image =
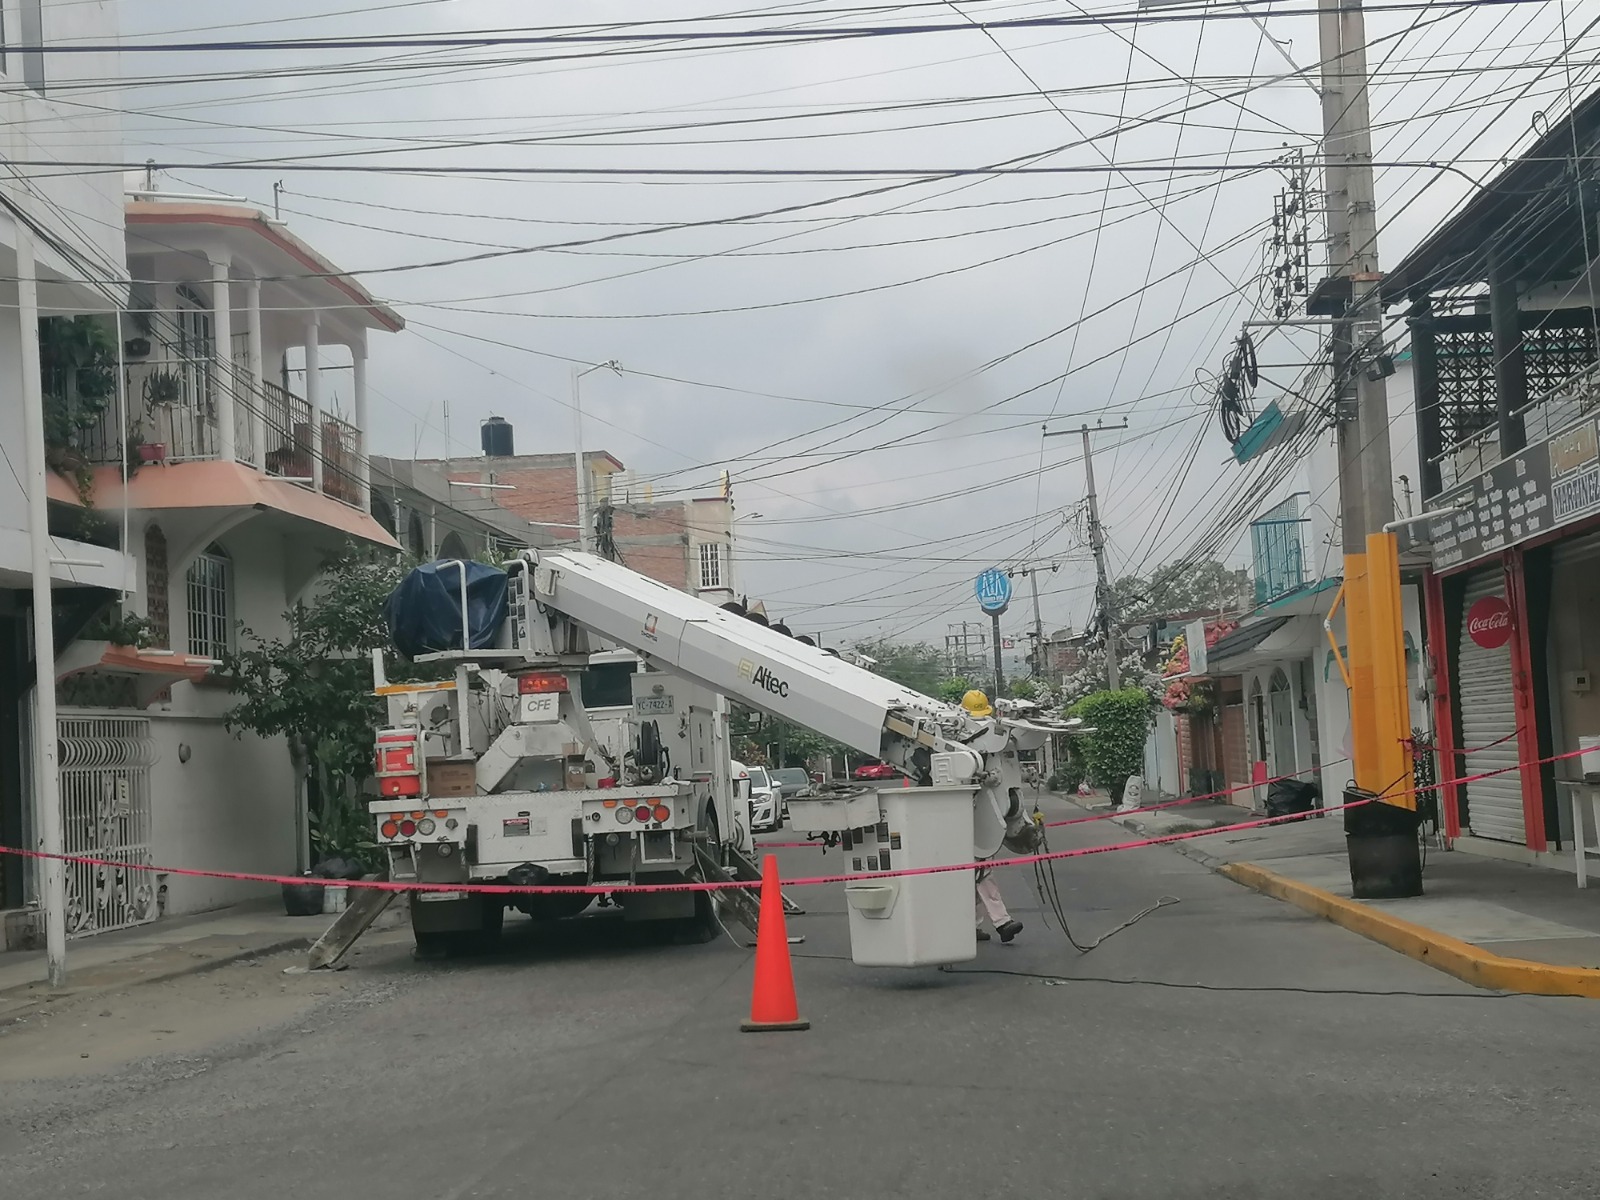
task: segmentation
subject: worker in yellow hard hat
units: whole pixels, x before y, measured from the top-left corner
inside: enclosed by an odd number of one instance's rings
[[[1010,916],[999,889],[988,869],[981,869],[976,876],[976,913],[978,924],[977,935],[978,941],[989,941],[991,935],[981,927],[986,916],[1004,943],[1010,943],[1023,929],[1022,923]],[[965,692],[960,705],[968,716],[975,719],[987,719],[993,715],[993,709],[985,693],[977,688]]]
[[[973,689],[966,692],[961,701],[961,706],[971,718],[984,719],[993,715],[993,710],[988,698],[984,692],[977,689]]]

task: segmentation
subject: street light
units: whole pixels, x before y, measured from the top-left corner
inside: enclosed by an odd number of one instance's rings
[[[587,486],[588,478],[584,463],[584,454],[580,381],[584,376],[597,370],[608,369],[620,375],[622,370],[618,361],[613,359],[584,368],[574,363],[572,370],[572,407],[574,416],[576,493],[579,550],[589,550],[589,525]]]

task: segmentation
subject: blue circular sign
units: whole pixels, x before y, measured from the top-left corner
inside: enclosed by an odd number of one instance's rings
[[[976,581],[975,593],[981,610],[990,615],[1001,615],[1007,610],[1011,596],[1011,583],[1006,573],[996,568],[990,568],[979,575]]]

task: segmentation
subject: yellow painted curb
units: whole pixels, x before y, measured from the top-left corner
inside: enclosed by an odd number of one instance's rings
[[[1361,903],[1284,877],[1250,862],[1220,865],[1220,873],[1240,884],[1289,903],[1473,985],[1489,989],[1532,995],[1600,998],[1600,970],[1548,964],[1502,956]]]

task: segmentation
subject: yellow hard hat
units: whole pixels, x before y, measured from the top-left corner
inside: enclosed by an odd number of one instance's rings
[[[972,718],[985,718],[991,716],[993,711],[989,701],[984,692],[975,689],[967,691],[961,700],[961,706]]]

